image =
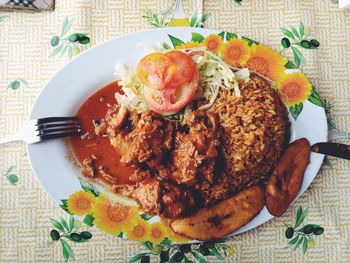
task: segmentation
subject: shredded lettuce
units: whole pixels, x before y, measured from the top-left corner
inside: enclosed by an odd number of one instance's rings
[[[241,80],[247,82],[250,80],[250,72],[248,68],[243,68],[241,69],[237,70],[239,71],[234,72],[235,76],[238,80]]]
[[[228,64],[221,60],[219,57],[208,51],[203,51],[201,55],[197,54],[192,57],[200,73],[200,85],[202,92],[202,98],[205,99],[206,103],[197,109],[206,109],[211,107],[215,101],[219,93],[220,88],[231,90],[233,89],[236,96],[240,96],[240,92],[237,79],[238,81],[241,76],[245,78],[246,72],[241,72],[241,74],[237,74],[232,71]]]
[[[182,50],[182,52],[190,54],[200,74],[200,82],[195,95],[192,101],[201,100],[205,101],[197,109],[207,109],[211,107],[215,101],[219,93],[220,89],[232,90],[237,97],[240,95],[238,80],[248,81],[250,78],[250,72],[247,68],[233,70],[230,66],[219,57],[211,52],[205,50],[205,47],[197,47],[197,48]],[[141,82],[138,78],[135,70],[126,68],[124,65],[120,64],[115,68],[115,73],[120,80],[119,83],[123,88],[124,94],[116,93],[115,97],[117,101],[129,109],[133,109],[140,113],[148,108],[148,106],[144,98],[143,92],[146,87]],[[166,119],[182,123],[186,115],[190,112],[194,110],[194,103],[192,102],[176,113],[169,115],[163,115]],[[159,52],[164,52],[164,49],[159,45],[156,46],[142,43],[137,46],[143,48],[146,53]]]
[[[118,102],[127,108],[136,110],[138,113],[142,112],[148,108],[148,106],[145,101],[143,97],[143,91],[144,87],[138,78],[135,71],[127,68],[123,64],[118,64],[115,69],[115,75],[117,75],[119,79],[119,85],[123,87],[124,94],[116,93],[115,97]]]

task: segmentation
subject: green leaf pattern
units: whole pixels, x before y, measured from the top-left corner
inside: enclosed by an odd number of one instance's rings
[[[309,39],[308,37],[310,36],[310,32],[306,32],[306,29],[303,22],[301,20],[298,27],[298,30],[296,27],[292,26],[291,25],[289,29],[284,28],[280,28],[282,32],[287,38],[284,38],[284,41],[281,40],[282,47],[283,47],[283,51],[288,49],[291,48],[293,55],[294,59],[294,63],[296,66],[298,68],[307,61],[301,52],[296,46],[306,49],[316,49],[320,46],[319,42],[315,39]],[[283,45],[288,40],[291,44],[287,46],[283,46]]]
[[[313,85],[311,94],[308,99],[311,103],[312,103],[318,106],[323,107],[324,107],[324,104],[317,91],[315,87]]]
[[[99,194],[99,192],[95,186],[81,179],[80,178],[80,183],[83,189],[84,190],[91,193],[95,196],[98,196]]]
[[[59,206],[68,213],[71,214],[72,214],[69,210],[67,204],[68,200],[67,199],[63,199],[62,198],[61,203]]]
[[[195,9],[195,10],[192,15],[190,19],[190,26],[193,27],[203,27],[205,21],[207,21],[210,16],[210,13],[205,13],[201,15],[198,15],[198,9]]]
[[[285,64],[285,68],[288,69],[297,69],[297,67],[293,62],[289,61]]]
[[[67,18],[69,17],[65,17],[65,18],[62,25],[60,37],[64,37],[69,30],[72,25],[73,21],[74,20]]]
[[[299,26],[300,37],[303,37],[304,36],[304,32],[305,28],[303,23],[301,20]]]
[[[160,28],[162,27],[166,27],[168,24],[169,23],[165,21],[166,18],[170,16],[171,15],[166,13],[162,14],[162,11],[159,15],[156,11],[148,9],[149,10],[145,10],[144,15],[142,16],[146,22],[148,24],[152,27]]]
[[[173,45],[174,49],[175,48],[180,45],[184,44],[185,43],[181,40],[171,35],[168,35],[170,40]]]
[[[234,3],[240,6],[242,5],[243,0],[233,0]]]
[[[289,107],[289,110],[294,120],[297,120],[298,116],[299,116],[303,109],[303,103],[299,103],[299,104]]]
[[[145,257],[154,256],[159,257],[159,262],[165,262],[169,260],[168,262],[194,262],[189,258],[192,255],[196,262],[207,262],[207,256],[215,257],[218,260],[224,260],[227,255],[228,255],[227,251],[230,250],[231,255],[234,255],[233,249],[234,245],[232,247],[224,243],[227,241],[224,238],[219,240],[211,241],[202,243],[184,244],[174,244],[169,240],[165,240],[160,244],[154,244],[151,242],[142,242],[143,246],[148,250],[144,252],[141,252],[128,260],[128,262],[135,262],[140,260]],[[168,259],[164,261],[164,257]]]
[[[293,39],[294,41],[295,39],[295,37],[293,33],[287,29],[283,28],[280,28],[284,35],[288,37]]]
[[[16,90],[20,88],[22,84],[23,85],[27,87],[29,87],[28,82],[23,79],[19,79],[21,78],[17,79],[16,79],[12,81],[8,84],[7,88],[14,90]]]
[[[191,39],[192,41],[200,43],[204,41],[204,36],[198,33],[194,33],[196,32],[192,33],[192,39]]]
[[[223,41],[225,36],[225,31],[223,31],[218,34],[221,38]]]
[[[83,220],[83,223],[89,226],[94,226],[93,220],[94,222],[94,217],[91,215],[86,215]]]
[[[148,221],[154,217],[153,215],[145,214],[147,213],[143,213],[141,214],[140,215],[140,216],[143,220]]]
[[[70,259],[74,260],[75,259],[73,250],[67,241],[68,240],[72,242],[79,243],[88,242],[92,238],[92,234],[87,231],[79,231],[81,224],[72,216],[69,217],[69,223],[64,218],[60,217],[60,222],[54,219],[50,218],[51,223],[55,228],[50,231],[50,235],[52,242],[56,242],[60,241],[62,248],[62,254],[66,262]]]
[[[328,156],[325,156],[323,162],[323,164],[326,166],[324,167],[333,168],[333,164],[331,160],[330,160]]]
[[[237,38],[237,35],[233,33],[227,32],[226,35],[226,39],[227,41],[233,38]]]
[[[323,234],[324,230],[320,225],[316,224],[307,224],[300,228],[299,227],[304,221],[306,217],[308,212],[307,208],[303,209],[301,206],[297,208],[295,221],[294,226],[286,225],[287,229],[285,233],[286,238],[290,239],[285,247],[286,248],[292,247],[294,251],[301,246],[302,252],[304,254],[306,253],[309,247],[313,247],[314,243],[314,237],[319,236]],[[289,236],[290,231],[288,230],[293,230]]]
[[[17,186],[18,180],[19,180],[17,174],[16,176],[15,170],[16,166],[14,165],[12,166],[10,166],[4,175],[7,179],[10,184],[14,186]]]
[[[73,33],[68,36],[67,35],[73,24],[73,20],[66,17],[62,24],[61,31],[59,35],[53,35],[50,41],[50,45],[54,48],[51,53],[51,56],[68,57],[69,59],[78,54],[81,52],[80,45],[86,45],[90,43],[90,38],[84,33]]]
[[[54,219],[50,218],[50,220],[53,226],[59,230],[63,232],[65,232],[63,225],[61,223]]]

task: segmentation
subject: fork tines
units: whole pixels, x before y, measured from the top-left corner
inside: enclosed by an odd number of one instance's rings
[[[48,118],[44,118],[38,119],[36,125],[38,133],[37,136],[39,136],[42,140],[58,138],[76,135],[80,135],[82,131],[77,117],[50,117]]]

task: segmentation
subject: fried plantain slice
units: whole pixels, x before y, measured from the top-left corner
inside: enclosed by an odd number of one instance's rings
[[[254,186],[240,192],[235,195],[216,204],[210,207],[203,208],[199,210],[194,214],[190,216],[173,220],[170,224],[173,231],[180,235],[191,239],[195,239],[204,241],[216,238],[220,238],[238,229],[250,221],[263,207],[265,203],[264,191],[258,186]]]
[[[278,217],[283,215],[295,198],[300,189],[306,168],[309,163],[310,153],[310,145],[307,139],[301,138],[291,143],[283,155],[269,180],[266,189],[266,205],[269,212],[273,215]]]

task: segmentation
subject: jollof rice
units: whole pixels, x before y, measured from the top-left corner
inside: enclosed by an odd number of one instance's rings
[[[289,128],[288,113],[286,108],[281,101],[277,92],[272,88],[271,83],[257,76],[252,75],[250,81],[246,82],[240,82],[241,97],[236,97],[233,92],[221,89],[219,95],[211,109],[219,115],[220,124],[223,129],[222,144],[223,161],[220,166],[222,170],[218,175],[216,184],[209,187],[202,185],[198,187],[204,200],[204,204],[210,204],[252,185],[260,182],[264,182],[271,173],[279,161],[282,152],[289,138]]]

